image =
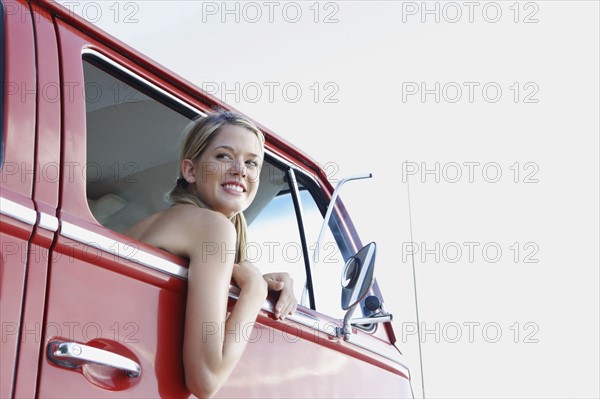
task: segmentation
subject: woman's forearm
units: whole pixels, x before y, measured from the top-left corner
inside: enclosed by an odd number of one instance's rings
[[[240,292],[239,298],[225,324],[223,344],[223,361],[229,361],[230,357],[234,363],[240,358],[247,343],[243,338],[248,335],[241,333],[254,324],[266,297],[266,291],[259,288],[250,289],[246,288]]]
[[[188,387],[196,396],[209,397],[215,394],[225,382],[242,356],[247,344],[245,339],[247,328],[254,323],[266,296],[266,291],[259,288],[246,288],[240,292],[238,299],[231,313],[225,322],[221,326],[220,342],[222,345],[220,353],[213,357],[204,367],[204,372],[195,375],[192,381],[188,382]]]

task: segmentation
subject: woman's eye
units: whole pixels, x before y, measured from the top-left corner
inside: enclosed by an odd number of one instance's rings
[[[217,159],[226,159],[230,160],[233,159],[230,155],[225,153],[222,153],[217,155]]]
[[[256,161],[252,160],[250,161],[246,161],[247,165],[254,167],[259,167],[259,163]]]

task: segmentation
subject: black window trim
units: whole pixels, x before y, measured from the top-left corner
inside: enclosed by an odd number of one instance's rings
[[[208,115],[196,107],[190,104],[161,88],[157,85],[137,74],[113,59],[93,49],[85,48],[82,51],[82,60],[91,64],[124,83],[129,84],[135,89],[184,116],[192,119],[200,115],[204,117]]]
[[[288,188],[283,193],[292,195],[299,231],[305,265],[306,277],[307,281],[306,285],[309,298],[309,305],[312,310],[320,311],[316,308],[312,278],[312,264],[305,232],[304,229],[304,214],[301,200],[300,199],[300,191],[307,191],[314,201],[322,217],[324,217],[328,207],[328,203],[318,181],[308,172],[289,162],[277,154],[267,150],[265,156],[269,163],[285,172],[288,183]],[[355,253],[352,247],[355,244],[351,237],[344,233],[343,223],[340,222],[340,218],[337,208],[333,213],[328,225],[333,232],[338,231],[343,234],[338,240],[334,233],[334,237],[344,259],[346,259]],[[302,185],[301,189],[298,183]]]
[[[312,281],[311,264],[306,237],[304,225],[304,214],[297,182],[294,170],[293,168],[289,167],[286,172],[288,179],[288,183],[291,189],[291,193],[295,210],[302,248],[306,273],[306,287],[309,299],[309,305],[312,310],[316,310],[316,306]]]
[[[309,300],[309,305],[312,310],[316,310],[310,260],[304,227],[303,211],[300,199],[298,184],[296,179],[300,178],[302,182],[311,178],[306,172],[300,169],[272,151],[265,149],[265,161],[267,161],[277,168],[284,171],[287,182],[288,189],[282,193],[291,194],[300,237],[304,261]],[[319,208],[323,216],[321,207]],[[313,184],[317,185],[316,180]]]

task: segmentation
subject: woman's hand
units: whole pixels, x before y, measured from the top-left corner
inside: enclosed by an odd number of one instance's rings
[[[297,307],[297,301],[294,295],[293,285],[293,281],[289,273],[281,272],[283,273],[270,273],[263,275],[264,280],[266,281],[270,290],[276,291],[280,292],[279,298],[275,306],[275,317],[282,320],[289,314],[294,313]]]
[[[232,277],[236,285],[240,288],[241,292],[248,293],[254,293],[258,296],[260,296],[264,299],[267,295],[268,289],[267,283],[257,267],[250,262],[244,261],[238,264],[234,264],[233,268]]]

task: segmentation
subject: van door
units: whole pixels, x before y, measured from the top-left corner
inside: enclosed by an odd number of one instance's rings
[[[140,209],[129,203],[125,188],[118,191],[121,197],[104,191],[118,186],[135,189],[139,163],[132,158],[137,152],[117,153],[118,148],[110,147],[110,139],[125,133],[120,130],[103,129],[103,124],[112,121],[125,130],[130,123],[138,123],[137,131],[144,131],[142,126],[152,115],[177,130],[190,119],[136,90],[141,98],[130,98],[127,84],[114,86],[116,75],[124,73],[116,64],[102,60],[116,59],[124,65],[132,63],[59,19],[55,19],[61,63],[61,104],[62,108],[61,173],[59,211],[60,229],[51,254],[43,332],[45,340],[39,375],[37,394],[42,397],[144,397],[187,397],[182,370],[181,347],[187,268],[184,260],[127,238],[115,224],[127,223],[127,218],[110,218],[122,210],[127,214],[140,215]],[[142,148],[149,142],[143,138],[133,148]],[[143,90],[160,90],[148,83]],[[99,153],[108,148],[110,153]],[[104,221],[110,228],[97,221]]]

